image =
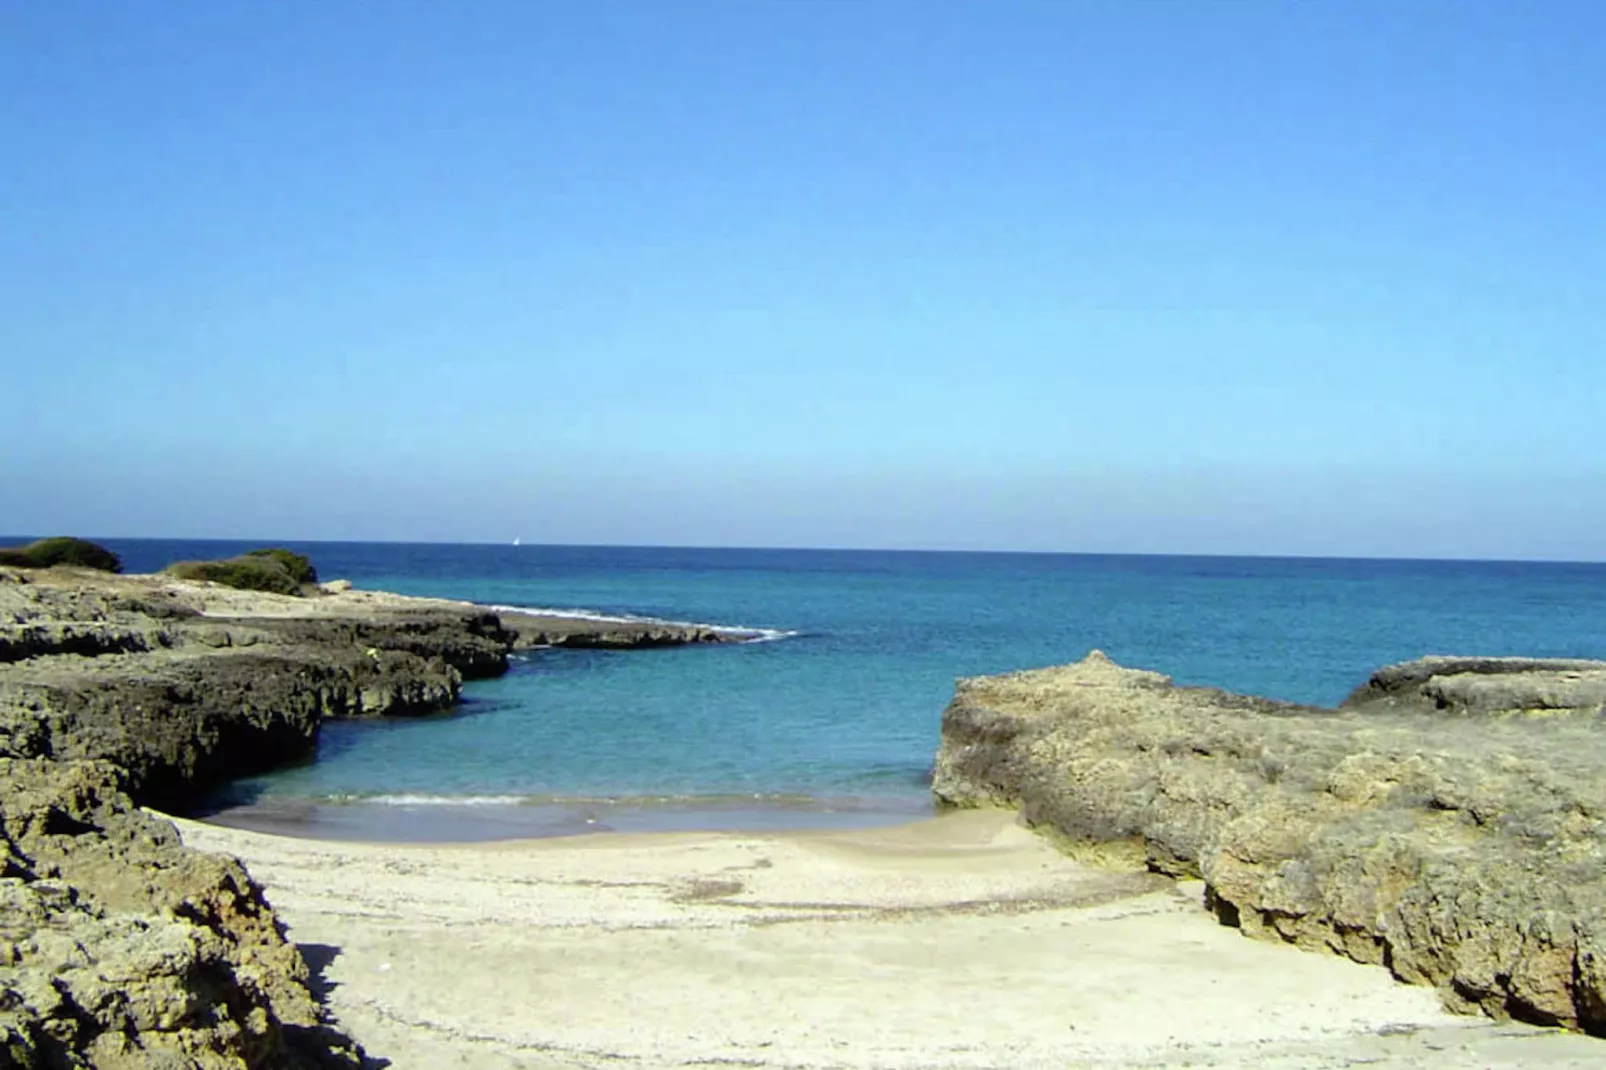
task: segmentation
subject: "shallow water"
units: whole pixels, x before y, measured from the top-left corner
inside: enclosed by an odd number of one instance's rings
[[[956,677],[1065,662],[1098,647],[1122,663],[1164,671],[1179,680],[1325,705],[1337,702],[1379,665],[1436,652],[1606,657],[1606,565],[1518,563],[326,543],[291,545],[312,555],[323,578],[347,577],[359,586],[509,605],[578,609],[771,629],[794,634],[768,643],[636,652],[535,651],[499,680],[471,683],[456,715],[412,721],[326,725],[316,762],[237,784],[231,798],[271,809],[344,807],[371,828],[505,825],[536,834],[604,827],[739,827],[902,819],[922,810],[942,712]],[[174,559],[232,553],[245,544],[109,540],[132,570],[156,569]],[[386,806],[411,816],[374,815]]]

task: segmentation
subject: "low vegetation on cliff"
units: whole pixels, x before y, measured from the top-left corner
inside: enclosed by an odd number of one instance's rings
[[[168,566],[166,572],[182,579],[216,582],[237,589],[294,595],[301,593],[304,587],[317,582],[316,570],[307,557],[284,548],[264,548],[226,559],[207,561],[184,561]]]
[[[22,568],[47,568],[60,565],[86,568],[113,573],[121,572],[122,564],[118,555],[102,546],[84,539],[63,536],[40,539],[23,546],[0,548],[0,565]]]
[[[244,557],[249,558],[270,560],[278,563],[299,584],[313,584],[318,582],[317,572],[308,557],[281,547],[248,550]]]

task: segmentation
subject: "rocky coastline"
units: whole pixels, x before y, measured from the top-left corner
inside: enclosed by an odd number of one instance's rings
[[[1336,709],[1308,707],[1175,684],[1161,674],[1123,668],[1096,651],[1076,665],[962,680],[944,716],[933,787],[938,800],[953,806],[1008,806],[1075,856],[1107,865],[1203,879],[1217,917],[1248,935],[1385,966],[1402,981],[1434,986],[1449,1009],[1606,1034],[1606,727],[1606,662],[1494,658],[1430,658],[1381,669]]]
[[[232,858],[189,850],[158,811],[186,813],[223,782],[311,756],[325,720],[439,714],[457,702],[463,681],[505,673],[511,657],[538,647],[630,649],[760,639],[760,633],[649,621],[599,620],[354,590],[338,581],[301,596],[246,591],[171,577],[0,567],[0,1069],[166,1067],[185,1069],[382,1067],[336,1025],[318,996],[320,981],[250,875]],[[1606,662],[1436,657],[1381,669],[1334,710],[1174,685],[1162,675],[1123,668],[1096,653],[1076,665],[962,681],[945,713],[932,790],[951,807],[1009,806],[1073,857],[1120,869],[1202,878],[1216,916],[1249,935],[1386,966],[1399,979],[1435,987],[1449,1008],[1606,1034],[1606,782],[1601,779]]]
[[[458,700],[462,682],[504,673],[514,652],[540,646],[628,649],[745,640],[753,634],[698,626],[494,612],[472,604],[361,591],[336,581],[303,596],[241,590],[164,575],[119,575],[74,568],[0,568],[0,951],[0,1070],[63,1067],[281,1068],[369,1066],[360,1048],[325,1018],[306,963],[255,883],[236,861],[185,849],[170,823],[140,807],[184,814],[222,783],[312,756],[322,722],[335,718],[415,716],[445,712]]]

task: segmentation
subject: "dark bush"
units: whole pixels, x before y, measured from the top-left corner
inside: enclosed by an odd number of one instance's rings
[[[251,550],[244,556],[269,558],[280,563],[291,577],[301,584],[313,584],[317,582],[317,572],[308,557],[284,548],[275,547]]]
[[[122,564],[118,555],[95,543],[72,537],[52,537],[38,540],[22,547],[0,548],[0,564],[24,568],[45,568],[60,565],[80,567],[115,573],[121,572]]]
[[[212,561],[186,561],[172,564],[164,571],[181,579],[209,581],[238,589],[298,595],[301,585],[279,561],[271,557],[243,555],[238,557]]]

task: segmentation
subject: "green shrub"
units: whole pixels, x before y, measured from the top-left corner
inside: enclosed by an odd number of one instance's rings
[[[181,579],[209,581],[238,589],[298,595],[301,585],[279,561],[270,557],[243,555],[235,558],[210,561],[183,561],[169,566],[165,571]]]
[[[284,548],[275,547],[251,550],[244,556],[269,558],[280,563],[291,577],[301,584],[313,584],[317,582],[317,572],[308,557]]]
[[[80,567],[115,573],[121,572],[122,564],[118,555],[95,543],[72,537],[54,537],[37,540],[25,546],[0,549],[0,564],[24,568],[45,568],[60,565]]]

